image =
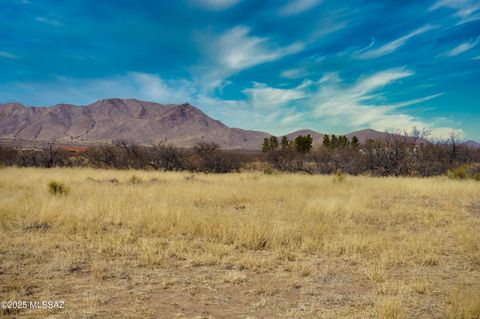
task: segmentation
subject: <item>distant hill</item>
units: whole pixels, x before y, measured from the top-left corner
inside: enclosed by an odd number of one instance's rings
[[[54,141],[59,144],[72,145],[88,145],[109,144],[115,140],[122,139],[143,144],[159,143],[172,144],[182,147],[190,147],[201,141],[216,142],[224,149],[238,149],[259,150],[265,137],[270,136],[268,132],[255,131],[229,127],[217,120],[213,119],[195,107],[189,104],[162,104],[132,99],[121,99],[114,98],[101,100],[85,106],[79,106],[68,104],[60,104],[49,107],[35,107],[14,103],[0,105],[0,142],[14,142],[21,145],[29,145]],[[366,129],[345,134],[351,140],[355,135],[361,143],[369,139],[380,139],[385,137],[386,133],[369,129]],[[314,141],[314,146],[322,143],[324,134],[308,129],[303,129],[285,135],[291,140],[300,135],[310,134]],[[480,143],[469,141],[464,144],[480,148]]]
[[[366,129],[362,130],[356,131],[346,134],[346,135],[350,140],[355,136],[358,138],[361,143],[363,143],[370,139],[381,139],[386,137],[387,133],[383,132],[381,132],[371,129]]]
[[[313,143],[314,145],[318,145],[322,144],[324,134],[307,129],[302,129],[304,130],[299,130],[288,134],[285,136],[287,136],[289,140],[294,140],[297,136],[302,135],[306,135],[310,134],[310,135],[313,139]]]
[[[78,106],[66,104],[60,104],[50,107],[27,107],[17,103],[5,104],[0,106],[0,138],[5,140],[50,141],[54,140],[58,143],[92,144],[101,143],[109,143],[117,139],[124,139],[140,143],[156,143],[163,142],[185,147],[189,147],[200,141],[213,141],[226,149],[258,149],[269,133],[230,128],[219,121],[211,118],[190,104],[175,105],[171,104],[161,104],[131,99],[106,99],[84,106]]]
[[[469,140],[463,143],[463,144],[469,147],[476,148],[480,148],[480,143],[472,140]]]

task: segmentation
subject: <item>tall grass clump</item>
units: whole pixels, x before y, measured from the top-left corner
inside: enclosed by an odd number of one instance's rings
[[[403,308],[399,300],[390,298],[382,301],[378,306],[378,318],[385,319],[400,319],[404,317],[404,313]]]
[[[144,181],[141,178],[135,175],[133,175],[128,179],[128,183],[134,185],[138,185],[142,183]]]
[[[336,183],[340,183],[345,182],[346,178],[346,174],[341,171],[342,170],[337,170],[333,178],[333,182]]]
[[[479,181],[480,181],[480,165],[476,164],[466,165],[467,164],[459,166],[459,167],[448,170],[447,175],[449,178],[456,179],[473,179]]]
[[[49,193],[55,196],[60,195],[67,195],[70,191],[70,189],[63,183],[55,181],[50,181],[48,184],[48,189]]]
[[[449,318],[468,319],[473,319],[480,318],[480,293],[478,292],[474,293],[470,292],[467,294],[464,292],[458,292],[452,293],[448,296],[448,305],[449,303],[448,312]]]

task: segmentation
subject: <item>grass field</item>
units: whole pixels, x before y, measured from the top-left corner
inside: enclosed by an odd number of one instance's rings
[[[102,318],[401,318],[480,318],[480,183],[475,181],[458,181],[440,177],[428,179],[318,176],[245,173],[223,175],[82,169],[0,168],[0,300],[65,300],[65,309],[21,310],[1,309],[0,317]],[[51,194],[47,186],[52,180],[62,183],[68,188],[66,194]]]

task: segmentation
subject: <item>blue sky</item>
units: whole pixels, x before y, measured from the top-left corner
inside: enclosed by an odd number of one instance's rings
[[[0,103],[15,101],[28,105],[53,105],[59,103],[88,104],[98,99],[114,97],[143,99],[164,103],[190,103],[230,126],[267,131],[280,135],[297,129],[308,128],[321,132],[344,133],[368,127],[383,131],[415,127],[428,129],[433,137],[442,138],[454,132],[464,139],[480,139],[480,1],[464,0],[403,1],[257,0],[102,1],[86,0],[57,1],[39,0],[0,0]]]

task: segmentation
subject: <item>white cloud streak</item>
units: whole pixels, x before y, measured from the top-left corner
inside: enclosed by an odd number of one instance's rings
[[[375,58],[389,54],[395,51],[406,44],[408,40],[414,37],[422,34],[437,27],[430,25],[426,25],[410,33],[395,40],[385,44],[375,49],[371,49],[374,43],[373,41],[367,48],[361,50],[354,53],[354,57],[362,59],[370,59]]]
[[[249,97],[249,101],[254,107],[264,109],[269,109],[281,107],[285,107],[292,101],[298,100],[306,97],[305,93],[302,91],[303,85],[293,89],[283,89],[270,87],[264,84],[258,83],[254,83],[254,87],[245,89],[244,88],[243,93]]]
[[[299,14],[309,10],[320,4],[323,0],[291,0],[286,4],[279,9],[279,14],[282,16],[290,16]]]
[[[285,56],[297,53],[304,49],[304,43],[297,42],[284,47],[273,44],[269,38],[263,37],[251,36],[249,28],[242,26],[237,26],[227,31],[218,37],[211,39],[200,39],[207,44],[204,48],[207,58],[212,61],[208,64],[195,70],[205,87],[216,88],[221,86],[225,78],[240,71],[254,66],[260,64],[274,61],[280,59]]]
[[[462,43],[450,50],[442,54],[442,56],[449,57],[453,57],[461,54],[475,47],[480,41],[480,37],[476,38],[478,39],[467,41]]]
[[[431,100],[440,96],[444,95],[444,92],[436,94],[420,98],[407,101],[398,103],[392,105],[392,107],[397,108],[404,107],[425,102]]]
[[[155,75],[144,73],[132,72],[122,75],[104,78],[84,79],[83,80],[64,77],[60,77],[48,82],[37,82],[15,83],[0,86],[0,102],[14,101],[18,101],[22,103],[31,103],[37,105],[52,105],[58,103],[80,103],[87,104],[100,99],[117,97],[120,98],[135,98],[159,102],[160,103],[183,103],[192,101],[198,93],[193,83],[186,81],[167,81]]]
[[[307,71],[303,68],[293,68],[295,69],[291,69],[283,70],[280,74],[281,77],[289,79],[293,79],[303,77],[307,74]]]
[[[398,108],[431,100],[441,95],[442,93],[404,102],[393,104],[380,104],[374,101],[382,100],[384,97],[378,90],[398,80],[412,76],[413,72],[403,69],[389,69],[361,79],[349,86],[340,86],[341,82],[337,79],[323,81],[318,91],[310,101],[314,107],[314,115],[320,119],[328,119],[330,123],[349,127],[351,130],[368,127],[381,131],[388,130],[409,130],[414,127],[425,128],[429,129],[435,137],[442,138],[447,136],[449,132],[456,131],[461,134],[461,130],[457,130],[453,128],[440,126],[435,123],[428,123],[406,112],[400,112]]]
[[[270,48],[268,43],[269,39],[260,37],[249,36],[249,29],[245,27],[235,27],[224,34],[220,39],[218,44],[220,60],[221,63],[234,70],[238,70],[250,67],[259,64],[276,60],[284,56],[299,52],[305,47],[302,43],[295,43],[286,47],[280,48]]]
[[[241,1],[242,0],[191,0],[191,3],[194,5],[200,6],[205,9],[209,10],[218,11],[227,9],[234,6],[235,5]]]
[[[18,56],[9,52],[4,51],[0,51],[0,58],[15,59],[19,58],[18,57]]]
[[[287,125],[295,124],[296,123],[303,119],[305,116],[305,115],[301,113],[299,113],[295,114],[287,115],[280,120],[280,123]]]
[[[451,9],[455,11],[455,15],[459,20],[460,24],[471,22],[480,19],[480,2],[477,0],[439,0],[432,5],[429,9],[429,11],[437,10],[441,8],[447,8]]]
[[[55,27],[60,27],[64,24],[63,23],[57,20],[43,17],[37,17],[35,20],[38,22],[49,25]]]

